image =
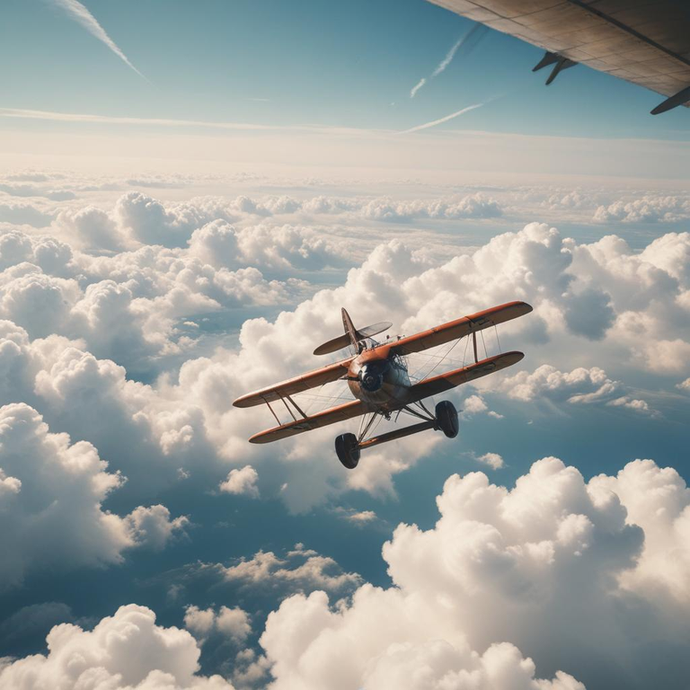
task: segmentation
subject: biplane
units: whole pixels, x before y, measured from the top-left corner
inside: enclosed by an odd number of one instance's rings
[[[253,435],[248,442],[260,444],[272,442],[356,417],[363,417],[358,434],[350,433],[340,434],[335,441],[335,450],[340,461],[348,470],[358,466],[362,450],[430,429],[441,431],[449,438],[455,438],[459,429],[458,413],[454,405],[446,400],[436,404],[433,414],[425,405],[423,400],[517,363],[525,356],[522,352],[512,351],[479,359],[477,334],[485,329],[514,319],[533,311],[526,302],[514,301],[466,316],[408,337],[387,338],[383,343],[376,342],[373,337],[388,330],[392,324],[384,321],[358,330],[346,310],[342,309],[344,333],[314,349],[314,355],[327,355],[351,347],[350,356],[299,376],[245,395],[234,401],[234,406],[242,408],[266,404],[279,425]],[[408,355],[424,351],[466,337],[472,338],[474,361],[468,365],[415,382],[411,381],[406,360]],[[338,380],[345,380],[355,399],[311,415],[306,414],[291,396]],[[398,418],[402,411],[422,421],[375,436],[369,436],[376,420]],[[282,423],[270,403],[282,402],[292,419],[287,423]]]

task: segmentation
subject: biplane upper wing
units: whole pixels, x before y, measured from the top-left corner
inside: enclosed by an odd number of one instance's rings
[[[261,444],[275,441],[338,422],[359,416],[371,411],[368,405],[359,399],[329,409],[304,418],[293,421],[256,434],[249,439],[249,443]]]
[[[475,313],[399,340],[390,346],[396,354],[405,355],[425,350],[466,336],[472,333],[522,316],[532,311],[532,307],[527,303],[520,301],[514,301]]]
[[[412,386],[410,390],[411,403],[440,393],[451,389],[457,386],[468,382],[513,365],[523,359],[524,353],[516,351],[512,351],[484,359],[476,363],[426,379]]]
[[[335,381],[347,374],[352,357],[345,359],[279,383],[242,396],[233,402],[233,406],[244,408],[278,400],[285,397],[317,387],[329,382]]]

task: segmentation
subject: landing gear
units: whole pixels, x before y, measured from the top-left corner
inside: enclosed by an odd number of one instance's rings
[[[435,414],[438,427],[448,438],[455,438],[459,430],[459,423],[457,410],[450,401],[440,401],[435,408]]]
[[[346,433],[337,437],[335,441],[335,448],[338,458],[345,468],[354,470],[357,466],[360,458],[360,450],[357,438],[353,433]]]

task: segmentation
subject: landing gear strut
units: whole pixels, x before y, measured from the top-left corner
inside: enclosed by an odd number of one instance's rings
[[[335,441],[336,454],[345,468],[350,469],[355,469],[359,462],[362,449],[401,438],[429,429],[441,430],[447,438],[455,438],[459,430],[459,422],[457,410],[450,401],[442,401],[436,405],[434,417],[423,407],[428,417],[414,412],[415,415],[426,421],[385,433],[373,438],[359,440],[353,433],[346,433],[337,437]],[[372,422],[366,427],[365,434]]]

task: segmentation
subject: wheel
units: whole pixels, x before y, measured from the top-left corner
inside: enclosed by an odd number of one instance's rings
[[[350,432],[339,436],[335,440],[335,448],[339,461],[348,469],[356,469],[360,458],[360,448],[356,436]]]
[[[453,438],[457,436],[459,429],[459,423],[457,410],[450,401],[440,401],[435,408],[435,415],[438,426],[448,438]]]

